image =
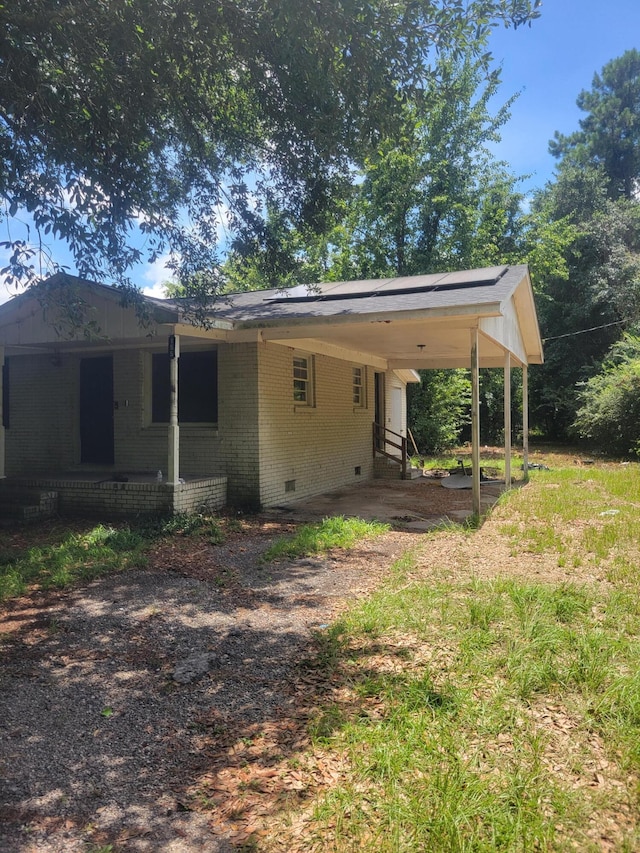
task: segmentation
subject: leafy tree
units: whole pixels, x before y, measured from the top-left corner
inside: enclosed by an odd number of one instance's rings
[[[491,157],[486,144],[498,137],[499,129],[509,116],[509,102],[493,116],[487,106],[497,91],[500,79],[496,73],[488,73],[484,60],[441,57],[438,66],[438,81],[429,92],[426,101],[406,111],[404,133],[383,140],[376,151],[365,161],[362,183],[358,186],[351,203],[351,217],[348,225],[352,266],[359,276],[404,275],[481,266],[506,260],[514,250],[521,197],[515,190],[516,180]]]
[[[610,347],[640,320],[640,207],[637,193],[640,174],[640,53],[634,49],[608,63],[594,78],[592,90],[579,93],[578,104],[587,114],[578,131],[566,137],[557,133],[549,148],[559,159],[557,179],[540,193],[534,205],[534,215],[547,221],[546,236],[559,228],[562,239],[567,237],[563,251],[564,263],[542,269],[537,281],[540,317],[545,343],[545,365],[532,374],[532,397],[538,401],[531,414],[546,433],[555,438],[568,438],[578,404],[578,385],[597,375]]]
[[[80,274],[121,280],[143,253],[131,242],[131,229],[137,224],[147,236],[146,255],[152,259],[167,248],[173,253],[174,265],[184,280],[217,265],[216,239],[222,211],[232,233],[261,233],[265,203],[271,200],[299,221],[320,229],[335,186],[396,125],[400,104],[426,87],[437,51],[473,49],[496,20],[519,25],[537,16],[538,0],[471,0],[463,6],[458,0],[310,0],[301,8],[300,0],[228,0],[224,3],[178,0],[15,0],[0,5],[0,187],[8,220],[26,210],[35,225],[34,243],[50,234],[68,243]],[[38,276],[26,241],[9,240],[13,253],[9,272],[20,277]]]
[[[577,98],[577,106],[588,115],[579,122],[580,130],[568,136],[556,132],[555,137],[550,146],[551,153],[560,158],[569,158],[571,162],[581,165],[601,165],[607,177],[609,197],[632,199],[637,193],[640,174],[640,51],[632,49],[605,65],[601,73],[594,75],[591,91],[583,90]]]
[[[601,370],[582,386],[579,397],[580,403],[573,425],[574,434],[612,452],[625,456],[632,455],[640,456],[640,337],[626,333],[612,348]]]
[[[566,232],[574,235],[565,250],[566,272],[559,270],[546,276],[539,285],[538,311],[545,345],[545,363],[532,374],[532,398],[537,401],[532,410],[533,419],[549,437],[566,440],[578,403],[578,384],[586,381],[599,370],[608,350],[625,329],[635,324],[640,316],[640,211],[637,204],[624,201],[613,202],[606,200],[602,209]]]
[[[468,371],[461,369],[420,370],[421,384],[408,385],[408,418],[419,452],[426,455],[438,453],[459,443],[462,431],[470,419],[471,384]]]

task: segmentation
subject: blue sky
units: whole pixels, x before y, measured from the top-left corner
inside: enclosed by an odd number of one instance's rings
[[[515,175],[531,175],[522,186],[527,191],[540,187],[552,178],[555,162],[548,152],[548,143],[556,130],[568,134],[577,128],[581,114],[575,103],[580,91],[591,87],[593,77],[606,63],[632,48],[640,48],[640,0],[545,0],[540,17],[530,26],[515,30],[502,27],[495,30],[489,46],[497,63],[502,65],[502,84],[498,97],[499,105],[517,92],[521,93],[511,109],[511,120],[501,129],[502,141],[495,149],[497,157],[505,161]],[[141,267],[134,277],[138,284],[147,291],[161,296],[160,285],[168,276],[160,260],[156,265]],[[72,266],[67,251],[62,247],[56,250],[57,260]],[[0,303],[10,296],[0,285]],[[15,237],[20,229],[14,225],[12,231]],[[5,239],[4,229],[0,229],[0,239]]]
[[[544,0],[541,16],[528,27],[495,30],[490,45],[497,64],[502,63],[501,103],[517,92],[521,93],[511,110],[511,121],[502,128],[502,142],[496,149],[497,155],[508,163],[515,175],[533,174],[524,186],[528,188],[540,187],[553,176],[555,161],[548,153],[548,143],[556,130],[567,134],[578,128],[578,122],[582,114],[575,102],[580,90],[591,88],[594,73],[599,72],[606,63],[632,48],[640,49],[640,0]]]

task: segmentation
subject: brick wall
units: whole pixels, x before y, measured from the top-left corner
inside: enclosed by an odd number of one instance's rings
[[[74,465],[78,451],[78,433],[77,398],[78,376],[77,359],[63,354],[58,357],[46,355],[28,355],[10,358],[10,403],[9,408],[10,428],[5,431],[6,475],[11,476],[19,473],[53,471]]]
[[[117,406],[114,415],[115,443],[115,468],[133,471],[153,471],[162,470],[165,475],[168,463],[168,425],[151,423],[150,408],[151,403],[150,388],[151,351],[124,350],[114,353],[114,396]],[[218,430],[210,426],[196,426],[182,425],[180,429],[180,472],[186,476],[202,476],[223,471],[224,464],[220,457]]]
[[[353,368],[358,362],[347,362],[321,355],[315,355],[315,407],[295,406],[293,398],[293,356],[295,351],[290,348],[271,344],[260,344],[259,350],[260,403],[259,408],[260,452],[260,501],[266,506],[275,505],[371,478],[372,472],[371,429],[374,408],[373,367],[366,370],[366,406],[358,409],[353,404]]]
[[[228,478],[228,499],[232,505],[256,506],[260,503],[259,480],[259,458],[260,444],[258,432],[258,343],[222,345],[219,350],[219,458]]]
[[[93,514],[111,516],[133,516],[143,514],[170,514],[174,512],[193,512],[202,508],[218,509],[226,505],[226,477],[209,478],[172,486],[168,484],[131,482],[127,483],[73,480],[44,479],[40,477],[35,480],[24,477],[19,480],[23,488],[48,489],[57,496],[58,509],[61,514]]]
[[[360,408],[353,405],[353,367],[360,365],[318,354],[314,356],[314,407],[295,406],[293,398],[293,349],[268,343],[219,345],[218,371],[219,417],[218,427],[180,427],[180,472],[186,477],[228,476],[228,501],[235,505],[275,505],[372,477],[371,426],[374,416],[374,368],[366,367],[366,405]],[[6,431],[7,475],[69,470],[80,463],[78,398],[80,354],[63,354],[58,360],[42,355],[11,358],[11,428]],[[114,399],[115,471],[162,471],[166,474],[168,447],[167,426],[149,424],[149,354],[139,350],[114,350]],[[104,491],[116,495],[117,484],[110,483]],[[389,418],[391,393],[388,386],[386,405]]]

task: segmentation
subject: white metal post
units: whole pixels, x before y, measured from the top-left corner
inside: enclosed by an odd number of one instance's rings
[[[471,370],[472,392],[472,510],[475,517],[480,517],[481,511],[480,488],[480,450],[479,446],[480,438],[479,393],[479,368],[478,345],[478,331],[475,327],[471,332]]]
[[[170,346],[170,408],[168,434],[168,483],[175,486],[179,481],[179,435],[178,412],[178,380],[179,346],[179,336],[175,335]]]
[[[528,480],[529,446],[529,418],[528,395],[528,366],[523,364],[522,371],[523,429],[523,469],[525,481]]]
[[[504,365],[504,441],[505,463],[505,486],[508,490],[511,486],[511,382],[511,368],[510,353],[506,350]]]

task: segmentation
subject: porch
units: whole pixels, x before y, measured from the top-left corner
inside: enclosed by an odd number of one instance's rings
[[[56,514],[65,515],[101,515],[107,517],[182,513],[194,512],[200,509],[217,510],[227,504],[227,476],[182,477],[180,482],[174,485],[165,481],[159,482],[156,474],[145,472],[129,472],[113,473],[95,470],[63,472],[7,478],[0,482],[0,518],[16,518],[30,522]]]

